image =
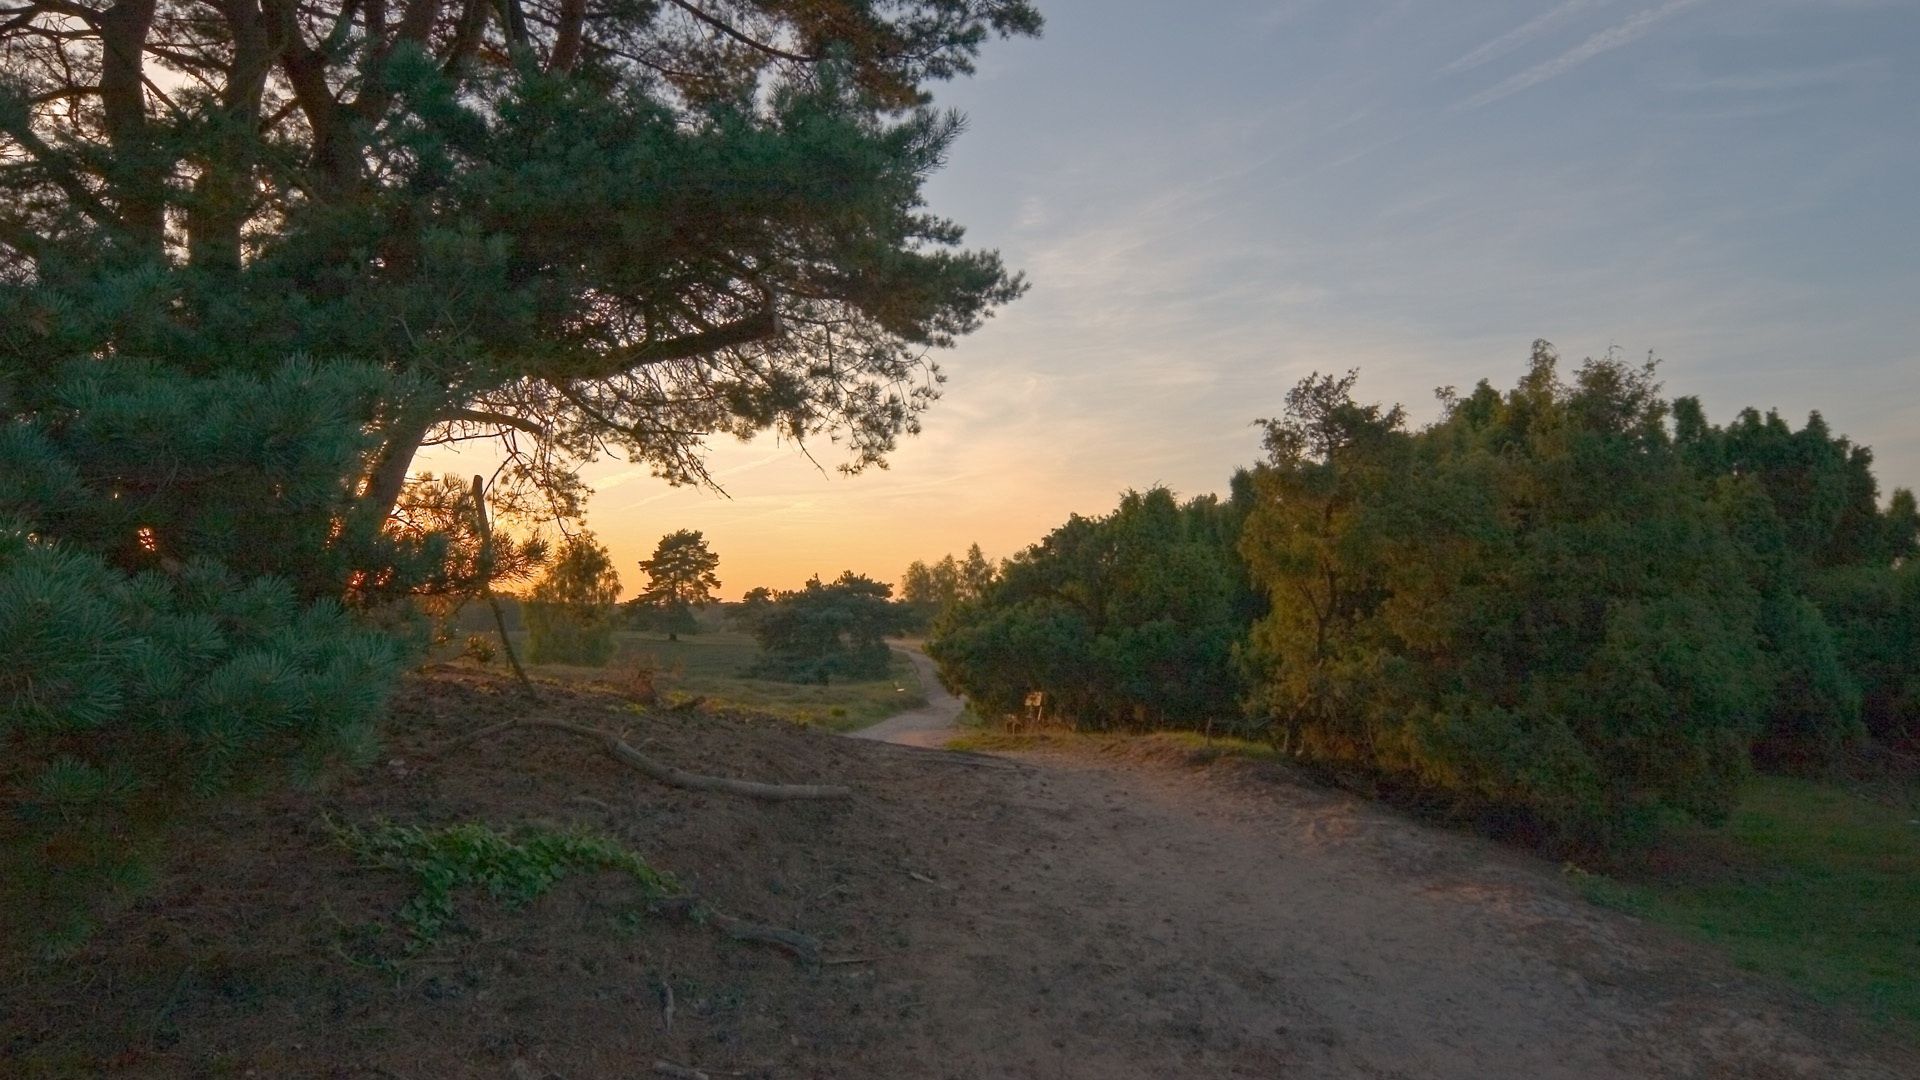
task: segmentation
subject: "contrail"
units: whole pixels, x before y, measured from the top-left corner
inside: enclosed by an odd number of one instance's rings
[[[1567,1],[1529,20],[1520,26],[1474,49],[1441,69],[1441,74],[1454,74],[1475,68],[1507,54],[1567,22],[1583,11],[1607,5],[1612,0],[1565,0]]]
[[[1556,77],[1575,68],[1596,56],[1631,43],[1652,30],[1657,24],[1687,9],[1698,5],[1705,0],[1671,0],[1666,5],[1641,11],[1618,25],[1595,34],[1571,50],[1509,78],[1461,103],[1457,108],[1463,110],[1478,108]]]

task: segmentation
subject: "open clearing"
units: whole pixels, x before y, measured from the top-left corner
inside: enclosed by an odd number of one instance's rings
[[[853,801],[768,805],[659,787],[564,735],[522,730],[482,741],[436,763],[429,752],[466,730],[529,709],[504,679],[446,668],[406,688],[386,764],[339,788],[206,815],[155,892],[111,924],[71,963],[30,981],[6,971],[10,1007],[0,1019],[0,1070],[30,1076],[645,1077],[663,1060],[720,1074],[771,1078],[1524,1077],[1897,1077],[1918,1075],[1910,1048],[1736,970],[1716,953],[1581,899],[1576,884],[1543,861],[1290,780],[1270,764],[1051,751],[980,763],[728,713],[639,713],[612,694],[547,689],[538,708],[549,715],[619,727],[648,752],[686,768],[783,781],[836,780],[857,788]],[[809,968],[780,952],[644,913],[629,884],[609,875],[569,881],[521,912],[464,895],[457,931],[412,958],[395,948],[393,914],[409,893],[397,876],[357,866],[328,837],[323,820],[580,824],[607,831],[730,913],[817,936],[828,963]]]
[[[838,731],[867,726],[923,703],[909,654],[897,651],[892,655],[886,679],[839,681],[824,685],[758,678],[751,673],[763,655],[752,636],[737,630],[709,628],[671,642],[664,633],[624,630],[617,633],[618,652],[604,668],[555,664],[529,664],[527,669],[537,677],[575,684],[629,687],[637,673],[644,672],[663,699],[702,698],[715,703]],[[523,660],[528,653],[528,637],[523,630],[511,635]]]

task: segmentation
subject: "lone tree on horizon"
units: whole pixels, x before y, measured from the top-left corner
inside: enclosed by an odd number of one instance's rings
[[[701,531],[684,529],[665,534],[658,543],[652,558],[639,563],[640,569],[649,577],[649,586],[632,601],[636,607],[648,613],[655,628],[665,630],[670,640],[676,640],[679,632],[697,633],[698,626],[692,616],[692,609],[715,601],[714,591],[722,586],[716,574],[719,558],[708,546]]]

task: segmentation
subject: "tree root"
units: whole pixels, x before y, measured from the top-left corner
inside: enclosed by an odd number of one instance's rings
[[[445,746],[436,756],[441,758],[475,741],[516,727],[535,727],[563,731],[598,742],[609,755],[662,783],[684,789],[736,795],[768,801],[815,800],[846,798],[852,795],[852,789],[839,785],[781,784],[732,779],[688,772],[651,759],[640,753],[611,731],[566,721],[538,718],[523,718],[498,723],[464,735]]]

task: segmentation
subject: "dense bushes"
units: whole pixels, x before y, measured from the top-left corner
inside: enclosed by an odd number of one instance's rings
[[[1252,653],[1262,674],[1256,698],[1282,745],[1313,759],[1356,763],[1421,785],[1531,812],[1563,836],[1609,841],[1645,827],[1663,805],[1714,818],[1730,805],[1764,694],[1759,598],[1745,582],[1740,554],[1673,447],[1650,373],[1609,361],[1590,362],[1564,385],[1544,348],[1519,386],[1503,396],[1482,383],[1469,397],[1448,399],[1443,420],[1423,431],[1407,432],[1398,413],[1353,405],[1351,379],[1320,379],[1292,395],[1286,417],[1268,423],[1269,460],[1255,472],[1257,499],[1241,542],[1256,576],[1274,595],[1275,611],[1254,627]]]
[[[940,622],[928,647],[945,677],[990,715],[1018,712],[1028,691],[1042,690],[1052,698],[1048,708],[1057,716],[1086,727],[1202,726],[1231,711],[1238,690],[1232,672],[1233,644],[1244,630],[1247,596],[1232,544],[1240,510],[1208,496],[1180,506],[1164,487],[1127,495],[1113,514],[1095,520],[1075,516],[1037,545],[1015,557],[977,600],[958,603]]]
[[[1861,691],[1861,719],[1868,732],[1877,739],[1910,747],[1920,745],[1920,564],[1910,556],[1897,566],[1867,565],[1828,571],[1817,576],[1810,587],[1819,607],[1832,624],[1842,665],[1857,681]]]
[[[798,590],[778,591],[756,589],[748,594],[742,619],[751,629],[763,653],[754,674],[786,681],[828,683],[835,678],[854,680],[883,678],[888,672],[890,654],[884,638],[902,632],[910,618],[907,609],[891,600],[891,586],[848,571],[830,583],[815,577]]]
[[[1634,842],[1674,811],[1713,821],[1728,809],[1751,763],[1803,771],[1827,768],[1863,737],[1913,738],[1920,720],[1920,571],[1912,561],[1919,518],[1907,491],[1881,506],[1867,451],[1831,434],[1816,413],[1800,431],[1751,409],[1714,428],[1696,401],[1663,399],[1651,368],[1604,357],[1564,377],[1544,341],[1513,390],[1443,391],[1441,418],[1416,430],[1401,409],[1355,402],[1355,377],[1312,376],[1290,391],[1282,417],[1264,422],[1268,459],[1236,481],[1232,502],[1179,505],[1164,490],[1129,496],[1110,518],[1073,520],[1009,564],[997,585],[945,618],[928,646],[948,680],[990,714],[1013,713],[1029,690],[1047,691],[1062,717],[1083,726],[1196,726],[1234,714],[1297,758],[1349,767],[1458,805],[1529,821],[1557,840],[1605,846]],[[1266,598],[1266,609],[1243,592],[1248,581]]]

